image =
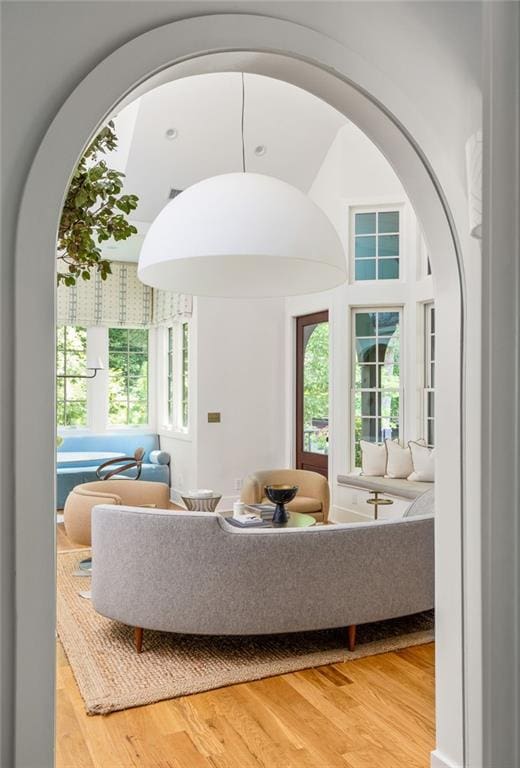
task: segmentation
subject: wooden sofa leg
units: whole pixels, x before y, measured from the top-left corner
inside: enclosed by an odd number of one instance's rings
[[[142,652],[143,634],[143,628],[139,627],[134,627],[134,640],[136,652],[140,654]]]
[[[353,652],[355,648],[356,638],[356,625],[350,625],[347,627],[348,639],[348,648],[350,652]]]

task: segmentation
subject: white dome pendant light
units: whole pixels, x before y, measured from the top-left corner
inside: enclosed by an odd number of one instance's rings
[[[221,297],[277,297],[319,292],[333,288],[346,281],[346,261],[342,244],[334,227],[326,215],[308,196],[287,183],[267,175],[246,172],[244,140],[244,83],[242,74],[242,144],[243,172],[215,176],[193,185],[165,206],[149,228],[140,253],[138,270],[139,280],[153,287],[191,295]]]

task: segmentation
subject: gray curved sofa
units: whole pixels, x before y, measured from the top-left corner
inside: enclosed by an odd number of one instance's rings
[[[419,612],[434,607],[434,561],[433,516],[419,516],[398,520],[285,529],[238,529],[229,525],[221,516],[202,512],[185,512],[102,505],[92,509],[92,540],[93,554],[92,601],[96,612],[136,628],[136,647],[141,650],[143,628],[179,633],[221,635],[269,634],[349,626],[349,646],[355,643],[355,625]]]

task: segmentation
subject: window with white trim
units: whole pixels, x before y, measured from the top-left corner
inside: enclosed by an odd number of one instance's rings
[[[435,419],[435,308],[433,303],[429,303],[424,306],[425,314],[424,324],[425,332],[425,336],[424,341],[425,345],[424,398],[424,436],[429,447],[434,447],[435,441],[434,431]]]
[[[168,328],[167,357],[168,361],[167,372],[167,418],[169,427],[175,430],[187,432],[189,425],[189,323],[185,321],[176,323]]]
[[[354,281],[383,280],[395,280],[400,278],[401,237],[400,230],[400,211],[396,209],[386,210],[353,210],[353,224]]]
[[[361,467],[361,455],[360,440],[381,444],[385,439],[399,439],[401,434],[402,396],[400,346],[400,334],[402,311],[398,308],[365,308],[353,310],[353,329],[352,424],[353,467]]]
[[[108,328],[109,383],[109,424],[113,426],[142,426],[148,424],[149,418],[148,392],[149,388],[148,371],[148,329]]]
[[[57,330],[56,353],[56,409],[57,426],[62,427],[86,427],[88,422],[87,393],[87,381],[83,378],[74,378],[74,374],[81,376],[85,375],[87,364],[87,332],[85,328],[76,326],[59,326]]]

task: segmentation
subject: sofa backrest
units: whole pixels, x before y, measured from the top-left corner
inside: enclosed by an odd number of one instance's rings
[[[142,447],[145,451],[144,462],[148,463],[150,452],[159,448],[159,439],[157,434],[148,433],[144,434],[140,433],[136,434],[128,433],[101,433],[97,434],[66,436],[59,448],[59,452],[105,451],[124,454],[128,456],[132,456],[137,448]]]
[[[104,506],[95,507],[92,514],[92,541],[95,564],[92,584],[94,608],[104,615],[132,625],[167,631],[215,634],[247,634],[293,631],[368,622],[421,611],[433,607],[433,517],[311,527],[304,529],[268,529],[242,530],[232,527],[220,515]]]

